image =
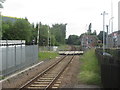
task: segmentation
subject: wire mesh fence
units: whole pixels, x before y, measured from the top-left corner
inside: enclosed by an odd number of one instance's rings
[[[0,55],[1,59],[0,60],[0,75],[2,76],[6,76],[15,72],[22,69],[30,66],[38,62],[38,46],[36,45],[25,45],[25,41],[17,40],[11,40],[5,41],[7,40],[2,40],[0,46]]]

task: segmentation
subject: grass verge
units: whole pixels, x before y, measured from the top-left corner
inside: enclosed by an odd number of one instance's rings
[[[69,50],[69,45],[61,45],[57,48],[60,50]]]
[[[0,80],[5,79],[5,77],[1,76],[0,75]]]
[[[81,57],[83,58],[80,59],[82,63],[80,72],[78,76],[78,77],[80,81],[81,82],[86,84],[99,85],[101,84],[100,69],[97,58],[95,54],[95,49],[92,49],[88,51]]]
[[[59,56],[59,54],[55,52],[39,52],[39,60],[40,60],[53,59],[54,58],[58,56]]]

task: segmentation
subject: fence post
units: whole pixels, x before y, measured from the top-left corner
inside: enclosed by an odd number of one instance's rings
[[[21,63],[20,63],[22,67],[22,39],[21,41]],[[21,70],[21,67],[20,68]]]
[[[6,66],[5,74],[6,76],[7,72],[8,66],[7,68],[8,64],[8,41],[6,39]]]
[[[15,46],[15,69],[16,67],[16,44]]]

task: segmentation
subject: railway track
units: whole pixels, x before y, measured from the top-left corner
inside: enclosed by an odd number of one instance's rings
[[[62,58],[63,59],[57,60],[59,61],[55,63],[49,67],[41,73],[26,83],[26,84],[19,88],[19,90],[28,89],[45,89],[43,90],[54,88],[59,88],[59,87],[61,83],[62,74],[74,58],[76,56],[72,55],[67,55]]]

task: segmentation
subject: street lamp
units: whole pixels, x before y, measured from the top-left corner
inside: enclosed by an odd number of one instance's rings
[[[103,15],[103,53],[105,50],[105,15],[107,15],[109,14],[104,11],[104,12],[100,14]]]
[[[111,27],[111,34],[113,32],[112,28],[113,29],[111,21],[115,18],[113,17],[112,16],[109,20],[109,33],[110,31],[110,25]]]

